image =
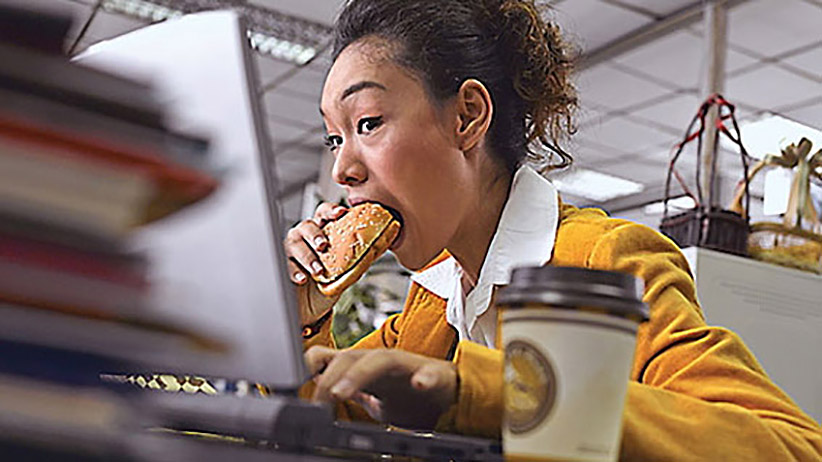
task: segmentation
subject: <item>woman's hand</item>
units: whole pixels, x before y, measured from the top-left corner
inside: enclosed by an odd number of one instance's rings
[[[317,384],[313,400],[324,402],[331,402],[352,399],[361,403],[374,418],[400,427],[418,429],[432,429],[442,413],[457,401],[458,384],[456,365],[450,361],[440,360],[396,349],[350,350],[337,350],[316,345],[304,354],[309,368],[314,374],[320,373],[314,378]]]
[[[304,220],[289,230],[283,243],[288,261],[288,270],[291,281],[298,286],[297,295],[301,324],[306,325],[315,321],[333,307],[339,297],[329,298],[320,293],[311,275],[320,275],[324,270],[317,253],[326,251],[329,245],[328,240],[322,230],[323,225],[340,217],[346,212],[347,208],[331,203],[326,202],[319,205],[313,218]]]

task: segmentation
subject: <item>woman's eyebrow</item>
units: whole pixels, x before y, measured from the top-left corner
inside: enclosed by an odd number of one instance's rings
[[[353,84],[345,89],[342,93],[340,97],[340,102],[353,94],[363,90],[371,88],[387,91],[387,88],[383,85],[377,82],[371,81],[360,81],[360,82]],[[322,117],[325,117],[325,114],[321,106],[319,111]]]
[[[361,81],[350,86],[343,91],[340,97],[340,102],[353,94],[357,92],[365,89],[372,88],[380,89],[386,92],[387,88],[383,85],[373,81]]]

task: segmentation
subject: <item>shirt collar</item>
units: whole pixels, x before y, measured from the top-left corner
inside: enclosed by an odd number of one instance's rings
[[[487,310],[495,285],[505,285],[509,283],[511,269],[521,266],[542,266],[551,259],[559,216],[558,195],[550,182],[528,166],[521,166],[516,173],[496,231],[490,245],[475,288],[469,293],[463,307],[465,327],[470,331],[477,317]],[[412,280],[431,292],[450,301],[461,288],[460,283],[461,269],[454,258],[450,257],[436,265],[413,275]]]
[[[459,266],[455,259],[452,256],[426,269],[411,275],[411,280],[417,283],[427,290],[444,299],[448,299],[453,295],[454,282],[454,278]]]

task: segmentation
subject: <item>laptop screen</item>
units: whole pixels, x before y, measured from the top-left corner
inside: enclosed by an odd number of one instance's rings
[[[95,45],[77,58],[80,63],[130,77],[150,80],[168,106],[170,128],[204,133],[212,142],[209,163],[218,169],[221,186],[210,198],[173,216],[142,229],[134,238],[134,247],[150,256],[151,270],[152,309],[213,333],[234,347],[228,356],[180,364],[176,372],[265,383],[280,389],[296,389],[306,378],[293,290],[287,276],[276,197],[278,188],[274,172],[273,159],[258,96],[259,87],[241,18],[231,11],[199,13],[152,26]]]

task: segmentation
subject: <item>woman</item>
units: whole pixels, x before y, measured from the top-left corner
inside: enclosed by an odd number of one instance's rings
[[[335,301],[320,296],[309,275],[323,271],[317,257],[328,245],[320,226],[346,213],[344,208],[322,203],[314,218],[293,227],[285,241],[292,277],[299,290],[301,320],[313,334],[306,341],[306,358],[313,371],[323,371],[301,393],[316,400],[338,402],[340,416],[357,419],[375,417],[395,424],[490,436],[499,435],[502,410],[502,353],[495,348],[497,317],[491,302],[494,288],[507,283],[511,267],[525,265],[570,265],[632,273],[644,279],[652,319],[640,328],[626,406],[622,457],[649,460],[811,460],[822,454],[819,426],[796,407],[767,377],[738,338],[728,330],[705,326],[686,261],[672,242],[646,227],[561,204],[553,187],[524,161],[549,161],[528,151],[537,144],[558,156],[562,167],[571,161],[554,143],[572,130],[571,117],[578,101],[570,78],[572,59],[555,26],[542,20],[532,0],[352,0],[336,23],[334,62],[322,91],[321,110],[327,131],[327,143],[335,157],[333,178],[347,190],[349,202],[378,201],[400,212],[405,226],[391,249],[400,262],[416,273],[403,311],[349,350],[334,350],[327,313]]]

